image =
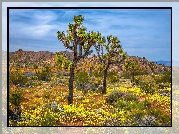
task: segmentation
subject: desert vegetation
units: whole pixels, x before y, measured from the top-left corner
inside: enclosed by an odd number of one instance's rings
[[[87,28],[82,25],[84,20],[83,15],[73,17],[73,24],[69,23],[67,33],[66,35],[63,31],[57,31],[57,38],[72,55],[69,59],[68,55],[59,52],[55,52],[54,59],[44,63],[45,59],[40,59],[34,62],[29,59],[28,61],[24,59],[24,52],[21,50],[17,51],[12,57],[10,55],[9,74],[9,125],[12,126],[171,126],[171,68],[161,65],[160,66],[152,62],[147,61],[144,57],[140,59],[135,59],[128,55],[123,48],[118,37],[111,35],[107,36],[107,38],[103,37],[100,32],[90,31],[92,32],[87,32]],[[97,55],[88,56],[94,52],[90,49],[94,46]]]

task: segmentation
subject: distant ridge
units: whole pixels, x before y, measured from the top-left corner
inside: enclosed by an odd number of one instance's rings
[[[153,61],[156,62],[158,64],[162,64],[166,66],[171,66],[171,61],[165,61],[161,60],[159,61]]]

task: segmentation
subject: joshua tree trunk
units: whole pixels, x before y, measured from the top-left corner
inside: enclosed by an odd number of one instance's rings
[[[134,81],[134,71],[132,71],[131,74],[131,83],[135,82]]]
[[[106,84],[107,86],[106,82],[107,72],[109,67],[109,63],[108,63],[104,71],[104,76],[103,83],[103,87],[102,94],[106,94]]]
[[[74,74],[75,66],[73,62],[71,69],[70,67],[70,73],[69,86],[69,90],[68,101],[68,105],[73,104],[73,88]]]

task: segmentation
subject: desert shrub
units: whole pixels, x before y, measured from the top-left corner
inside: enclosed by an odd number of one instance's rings
[[[163,73],[161,78],[161,82],[166,83],[171,83],[171,71],[167,71]]]
[[[58,110],[58,106],[57,101],[56,103],[55,101],[51,103],[51,107],[52,111],[57,111]]]
[[[131,110],[135,110],[133,109],[137,110],[135,109],[139,110],[143,110],[144,108],[144,106],[142,102],[137,101],[133,102],[131,104],[131,101],[129,105],[132,105],[130,106]]]
[[[154,116],[160,125],[161,126],[171,126],[171,116],[164,113],[159,109],[158,108],[156,109],[151,109],[148,111],[148,115]]]
[[[119,90],[115,90],[107,96],[106,101],[106,102],[110,104],[115,104],[118,100],[121,101],[119,100],[124,101],[128,102],[127,101],[135,102],[133,101],[138,101],[138,100],[134,94],[130,93],[126,93]]]
[[[137,102],[133,102],[131,103],[129,102],[125,103],[125,105],[124,110],[131,111],[131,113],[130,111],[128,116],[126,113],[126,117],[125,124],[127,126],[154,126],[159,125],[157,121],[157,118],[155,116],[151,115],[149,115],[147,110],[143,110],[145,109],[145,106],[143,102],[139,102],[135,101]],[[119,106],[118,107],[119,109]]]
[[[38,76],[34,75],[30,78],[33,80],[38,80]]]
[[[125,123],[128,127],[129,126],[159,126],[160,124],[158,120],[158,118],[157,118],[153,115],[148,114],[148,113],[141,110],[141,109],[138,109],[134,110],[129,116],[128,115],[126,120]]]
[[[142,92],[149,94],[154,94],[156,90],[156,84],[154,78],[153,78],[150,76],[146,76],[142,78],[142,81],[141,79],[139,84]]]
[[[155,80],[157,84],[164,83],[171,83],[171,71],[167,71],[162,74],[154,75],[153,76],[153,77]]]
[[[135,78],[134,76],[134,81],[135,85],[139,85],[141,80],[141,77],[140,76],[136,76]]]
[[[89,79],[88,73],[84,71],[78,71],[75,75],[74,80],[76,84],[76,86],[80,88],[80,89],[84,89],[85,84],[88,83]]]
[[[41,119],[41,125],[44,126],[51,126],[56,125],[56,121],[59,119],[57,118],[49,111],[48,111],[46,112],[45,113],[43,119],[42,121]]]
[[[143,117],[144,117],[146,113],[144,111],[140,110],[136,109],[138,110],[135,109],[132,113],[131,111],[130,113],[127,117],[124,123],[125,123],[125,126],[141,126],[141,122]]]
[[[144,108],[143,103],[138,101],[133,102],[124,100],[118,100],[116,104],[116,108],[119,110],[123,110],[121,109],[133,111],[134,110],[143,110]]]
[[[121,76],[122,77],[125,79],[130,79],[131,77],[130,72],[129,74],[126,70],[126,72],[123,72]]]
[[[130,101],[137,101],[138,100],[134,94],[130,93],[125,93],[123,97],[125,99],[123,100]]]
[[[21,105],[20,104],[23,100],[23,89],[18,89],[14,90],[10,90],[9,98],[9,102],[13,104],[17,107]]]
[[[15,69],[17,70],[15,72],[11,72],[9,75],[9,80],[10,84],[17,85],[21,86],[21,87],[25,85],[25,83],[29,82],[28,81],[28,77],[26,76],[22,73],[21,73],[19,69]]]
[[[102,83],[102,78],[98,77],[90,77],[90,81],[89,81],[91,84],[95,86],[96,85],[101,85]]]
[[[147,100],[145,100],[141,103],[143,103],[144,108],[150,108],[151,107],[151,103]]]
[[[38,74],[38,79],[42,81],[49,81],[50,79],[49,74],[47,72],[43,72],[43,71],[39,73]]]
[[[49,65],[45,65],[42,69],[39,70],[37,74],[38,80],[45,81],[50,81],[51,79],[51,69]]]
[[[32,78],[31,76],[29,80],[25,85],[25,87],[34,87],[38,86],[42,84],[42,82],[38,80],[38,76],[34,75],[32,75]]]
[[[32,67],[35,71],[37,74],[38,65],[37,64],[33,64]]]
[[[103,71],[95,70],[94,69],[93,74],[95,77],[103,77],[104,73],[103,75]]]
[[[116,107],[121,110],[122,109],[129,110],[130,109],[128,104],[127,101],[119,100],[118,100],[116,104]]]
[[[13,107],[15,108],[12,110],[11,111],[9,107],[9,115],[13,121],[15,120],[20,121],[21,115],[21,107],[20,105],[24,98],[23,95],[23,89],[17,89],[13,90],[10,90],[9,98],[9,102],[14,105]]]
[[[118,90],[115,90],[107,96],[106,101],[107,103],[112,104],[116,103],[118,99],[122,97],[124,94],[124,93]]]
[[[109,72],[107,78],[107,79],[109,82],[110,83],[115,83],[120,81],[120,77],[118,73],[113,71],[111,72]]]

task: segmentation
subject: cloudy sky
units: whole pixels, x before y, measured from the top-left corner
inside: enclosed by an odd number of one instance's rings
[[[66,31],[67,29],[68,23],[73,23],[72,19],[74,15],[83,15],[85,20],[83,24],[87,29],[87,31],[100,31],[103,36],[113,35],[118,37],[121,42],[121,44],[124,49],[129,55],[134,56],[145,57],[149,60],[153,61],[162,60],[171,60],[171,10],[167,9],[92,9],[94,10],[88,9],[10,9],[9,14],[9,46],[10,52],[15,51],[21,48],[26,51],[49,51],[53,52],[66,50],[62,43],[57,40],[56,31]]]

